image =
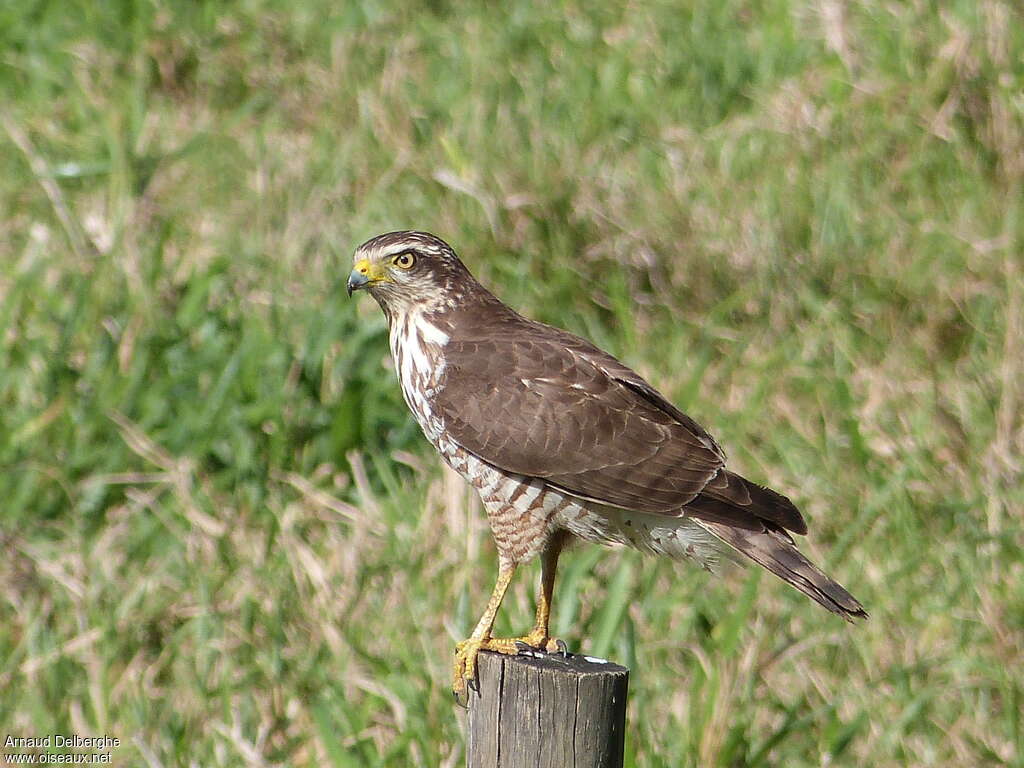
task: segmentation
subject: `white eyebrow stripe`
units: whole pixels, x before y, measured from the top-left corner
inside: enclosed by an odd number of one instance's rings
[[[353,262],[357,263],[364,258],[372,262],[390,261],[394,256],[408,252],[414,252],[436,256],[442,255],[444,251],[437,245],[414,237],[380,246],[374,246],[357,249],[353,256]]]
[[[399,254],[413,249],[413,244],[406,242],[401,242],[392,245],[380,252],[381,258],[385,258]]]

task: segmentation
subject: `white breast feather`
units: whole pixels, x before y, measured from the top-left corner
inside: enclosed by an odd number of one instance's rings
[[[440,449],[438,441],[443,431],[443,426],[433,413],[431,399],[436,392],[444,372],[444,363],[440,359],[439,351],[449,340],[448,334],[426,320],[421,312],[415,311],[395,320],[391,328],[389,341],[404,398],[428,439]],[[428,351],[427,346],[438,348]]]

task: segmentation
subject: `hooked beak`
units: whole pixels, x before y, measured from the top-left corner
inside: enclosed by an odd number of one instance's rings
[[[347,280],[347,292],[350,298],[354,291],[364,288],[372,282],[380,279],[372,274],[372,266],[368,259],[361,259],[354,267]]]

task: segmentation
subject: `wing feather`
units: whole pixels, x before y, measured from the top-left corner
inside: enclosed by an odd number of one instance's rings
[[[693,421],[676,410],[633,371],[581,339],[559,332],[555,338],[542,338],[535,334],[509,334],[496,338],[449,342],[444,348],[446,377],[433,403],[447,430],[459,444],[484,460],[509,472],[541,477],[573,494],[638,511],[678,515],[685,504],[697,497],[724,465],[724,455],[712,438]]]
[[[453,337],[444,347],[446,376],[432,404],[456,442],[483,460],[506,471],[541,478],[575,496],[626,509],[675,516],[685,515],[758,533],[773,524],[802,535],[807,530],[801,514],[787,498],[724,470],[725,454],[709,434],[629,368],[580,337],[512,314],[502,314],[495,325],[473,325],[473,338]]]

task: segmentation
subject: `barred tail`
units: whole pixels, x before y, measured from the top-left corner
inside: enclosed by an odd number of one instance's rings
[[[845,589],[810,562],[796,547],[789,535],[781,529],[771,528],[760,532],[736,528],[720,523],[696,520],[705,529],[729,545],[775,574],[829,610],[850,621],[868,616],[862,605]]]

